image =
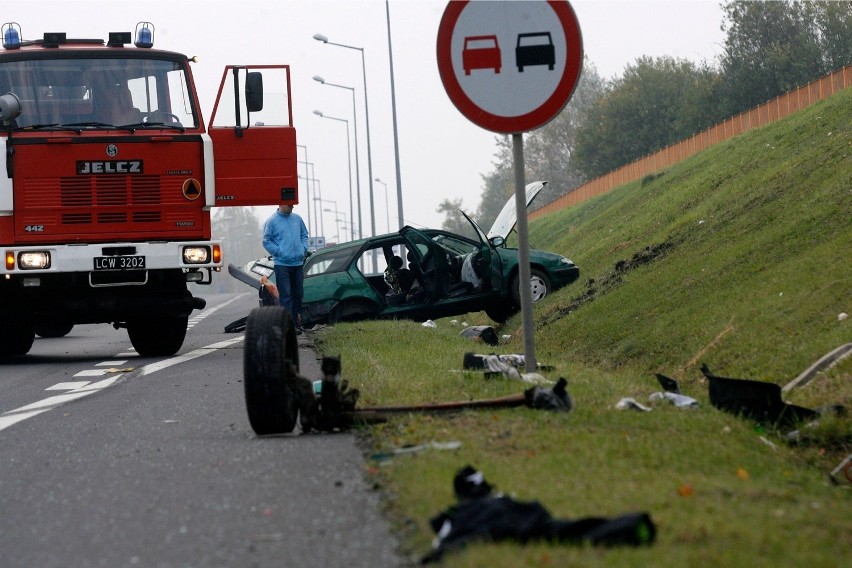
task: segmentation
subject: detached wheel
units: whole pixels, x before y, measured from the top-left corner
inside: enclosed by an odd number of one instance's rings
[[[46,324],[39,324],[35,329],[35,333],[42,338],[58,338],[66,336],[73,328],[75,324],[59,323],[50,323]]]
[[[188,320],[188,316],[179,316],[181,317],[144,319],[128,321],[127,325],[128,335],[133,346],[141,357],[172,356],[180,350],[186,335]]]
[[[264,306],[251,311],[246,322],[244,357],[244,383],[246,404],[250,425],[257,435],[288,433],[294,429],[298,416],[298,402],[291,390],[290,385],[299,369],[298,344],[295,327],[289,311],[280,306]]]
[[[35,333],[33,327],[26,324],[15,323],[8,325],[0,326],[0,359],[10,358],[24,355],[29,352],[34,341]]]
[[[532,301],[534,303],[545,297],[551,291],[551,284],[549,279],[543,271],[531,268],[530,285]],[[520,309],[521,305],[519,281],[519,274],[516,274],[513,278],[511,285],[512,298],[516,307]]]

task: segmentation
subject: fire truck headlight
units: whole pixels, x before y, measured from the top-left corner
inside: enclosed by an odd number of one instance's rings
[[[183,259],[186,264],[205,264],[210,262],[211,254],[210,247],[206,246],[185,246],[183,249]]]
[[[18,253],[18,265],[21,270],[26,270],[45,269],[50,268],[51,262],[50,252],[46,251],[30,251]]]

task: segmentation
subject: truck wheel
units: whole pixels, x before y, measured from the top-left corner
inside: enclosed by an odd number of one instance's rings
[[[15,357],[27,354],[32,346],[35,334],[32,326],[24,324],[13,324],[6,326],[0,326],[0,359]]]
[[[174,355],[181,347],[185,338],[188,320],[188,316],[178,316],[178,317],[144,319],[128,321],[127,325],[128,335],[133,346],[140,356],[149,357]]]
[[[58,338],[66,336],[71,331],[75,324],[61,323],[46,323],[37,325],[35,329],[36,334],[43,338]]]
[[[295,327],[289,311],[280,306],[264,306],[252,310],[247,318],[244,351],[244,384],[246,403],[250,425],[257,435],[288,433],[294,429],[298,416],[298,402],[291,390],[290,385],[299,369],[298,344]]]

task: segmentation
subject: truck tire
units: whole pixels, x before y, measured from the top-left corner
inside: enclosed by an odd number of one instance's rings
[[[60,338],[66,336],[73,328],[75,324],[65,323],[44,323],[36,326],[35,333],[42,338]]]
[[[35,334],[32,326],[24,324],[13,324],[5,326],[0,326],[0,359],[3,359],[25,355],[31,348],[34,340]]]
[[[253,309],[247,317],[244,350],[244,386],[247,411],[250,424],[256,434],[261,435],[288,433],[294,429],[298,416],[298,401],[291,389],[291,384],[299,370],[298,345],[295,327],[288,309],[278,306],[264,306]]]
[[[174,355],[181,347],[186,336],[188,317],[183,315],[176,317],[168,317],[132,320],[127,322],[128,335],[133,346],[139,355],[144,357],[167,356]]]

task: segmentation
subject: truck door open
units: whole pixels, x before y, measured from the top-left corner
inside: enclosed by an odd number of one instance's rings
[[[292,123],[292,110],[290,92],[290,68],[285,65],[272,66],[228,66],[224,71],[209,128],[209,135],[212,141],[213,159],[215,171],[215,206],[243,206],[276,205],[283,202],[296,204],[299,200],[298,186],[296,133]]]

